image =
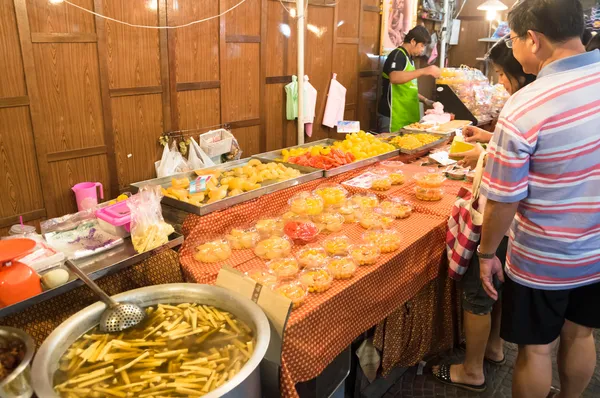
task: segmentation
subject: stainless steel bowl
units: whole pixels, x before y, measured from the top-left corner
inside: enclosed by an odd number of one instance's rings
[[[166,284],[146,287],[122,293],[112,297],[117,301],[133,303],[143,307],[159,304],[200,303],[217,307],[233,314],[248,325],[253,331],[256,337],[256,347],[250,359],[236,376],[225,384],[204,396],[204,398],[257,398],[261,398],[259,365],[265,354],[270,340],[270,328],[268,320],[261,308],[252,301],[233,292],[216,286],[193,284]],[[80,311],[61,324],[46,340],[40,348],[33,364],[33,385],[37,396],[45,398],[60,397],[53,389],[53,376],[58,368],[59,360],[69,347],[83,334],[98,324],[101,315],[105,308],[105,303],[98,302]]]
[[[30,398],[33,394],[33,390],[31,380],[31,361],[33,357],[35,349],[35,344],[32,338],[22,330],[10,327],[0,326],[0,339],[15,340],[21,340],[25,345],[25,356],[16,369],[0,382],[0,398]]]

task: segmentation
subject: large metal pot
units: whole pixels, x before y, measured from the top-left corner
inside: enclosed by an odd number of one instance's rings
[[[270,326],[267,318],[259,306],[253,302],[231,291],[215,286],[195,284],[166,284],[146,287],[122,293],[113,297],[116,301],[134,303],[144,307],[159,304],[200,303],[217,307],[233,314],[248,325],[253,331],[256,337],[256,347],[250,359],[233,379],[205,396],[207,398],[225,397],[230,398],[261,398],[259,365],[265,354],[270,340]],[[49,398],[60,397],[53,389],[53,376],[58,367],[59,359],[78,338],[97,324],[105,307],[104,303],[98,302],[80,311],[61,324],[46,340],[40,348],[33,364],[33,386],[38,397]]]
[[[35,344],[33,340],[28,334],[21,330],[15,328],[2,326],[0,329],[0,339],[13,340],[19,340],[24,343],[26,352],[24,357],[20,364],[5,378],[0,383],[0,398],[30,398],[33,394],[33,390],[31,384],[30,363],[33,357],[35,349]]]

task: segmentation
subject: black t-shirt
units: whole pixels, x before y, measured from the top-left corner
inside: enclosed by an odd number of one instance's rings
[[[382,92],[379,104],[378,112],[383,116],[390,117],[390,103],[389,105],[390,97],[390,83],[389,78],[384,77],[387,75],[389,77],[392,72],[397,71],[402,71],[406,68],[407,57],[397,48],[389,54],[384,64],[382,80]],[[412,57],[409,56],[412,64]],[[405,50],[406,53],[409,53]]]

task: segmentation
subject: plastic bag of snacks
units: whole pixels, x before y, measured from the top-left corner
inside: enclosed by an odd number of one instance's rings
[[[226,239],[217,239],[208,241],[196,247],[196,252],[194,258],[198,261],[205,263],[213,263],[227,260],[231,257],[232,253],[231,247]]]
[[[131,239],[135,249],[139,253],[154,249],[168,242],[169,237],[174,231],[173,227],[165,222],[162,215],[161,200],[163,195],[159,186],[151,185],[146,185],[141,188],[138,194],[132,196],[127,202],[131,215]]]

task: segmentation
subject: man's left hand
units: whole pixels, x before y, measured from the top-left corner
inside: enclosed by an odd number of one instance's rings
[[[498,293],[494,286],[493,277],[496,276],[500,282],[504,282],[504,276],[503,271],[502,264],[498,257],[496,256],[492,259],[485,259],[479,258],[480,270],[480,276],[482,283],[484,289],[489,296],[494,300],[498,300]]]

